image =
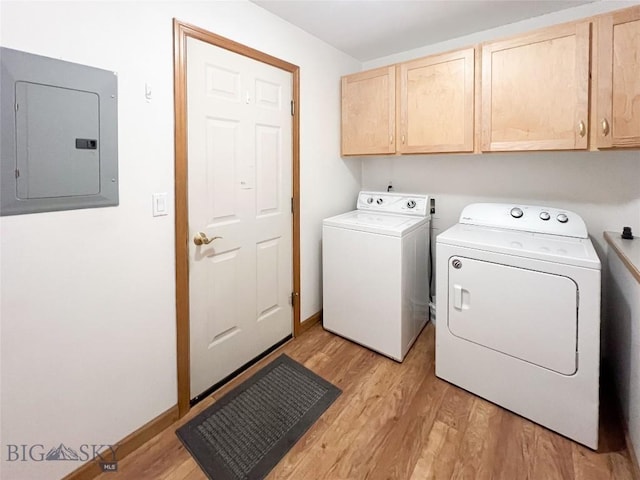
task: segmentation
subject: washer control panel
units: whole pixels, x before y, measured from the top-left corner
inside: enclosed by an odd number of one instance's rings
[[[541,233],[581,238],[588,238],[587,228],[582,218],[577,214],[571,211],[552,207],[490,203],[475,203],[464,208],[461,214],[459,222],[464,224],[479,225],[489,227],[503,228],[537,233]]]
[[[363,191],[359,193],[356,209],[360,210],[364,210],[388,213],[402,214],[420,216],[428,216],[429,208],[429,196],[422,194],[407,194],[391,192],[381,192]]]

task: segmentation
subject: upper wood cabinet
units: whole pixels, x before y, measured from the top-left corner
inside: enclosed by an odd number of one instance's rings
[[[424,153],[608,149],[613,148],[640,148],[640,5],[582,21],[556,26],[467,49],[436,55],[342,77],[342,155],[418,154]]]
[[[396,150],[401,153],[468,152],[474,151],[474,48],[424,58],[400,64],[398,70],[398,126]]]
[[[623,147],[640,147],[640,6],[599,17],[598,21],[597,84],[597,107],[595,133],[596,146],[600,148]]]
[[[589,72],[590,42],[590,23],[584,22],[555,27],[503,41],[488,43],[482,46],[482,151],[492,151],[586,149],[588,140]]]
[[[342,155],[358,155],[395,153],[395,94],[396,90],[395,77],[395,66],[390,66],[342,77],[342,138],[341,147]]]

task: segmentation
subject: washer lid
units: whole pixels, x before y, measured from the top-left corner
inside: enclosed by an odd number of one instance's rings
[[[328,218],[323,221],[323,225],[385,235],[397,236],[401,236],[419,226],[429,222],[429,217],[421,217],[405,215],[399,215],[355,210],[343,214]]]
[[[497,252],[517,256],[544,260],[552,262],[596,269],[601,269],[600,261],[589,238],[580,238],[520,231],[507,229],[493,228],[474,225],[457,224],[437,236],[436,241],[439,244],[457,245],[486,251]]]

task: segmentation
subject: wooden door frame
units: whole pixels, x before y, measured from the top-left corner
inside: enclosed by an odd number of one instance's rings
[[[299,89],[299,67],[234,41],[180,21],[174,18],[173,23],[174,45],[174,105],[175,125],[174,129],[175,163],[175,254],[176,280],[176,321],[178,409],[180,417],[184,416],[190,409],[190,328],[189,305],[189,252],[188,211],[187,98],[186,70],[187,38],[191,37],[281,69],[292,74],[293,84],[292,92],[294,105],[292,120],[292,254],[293,276],[293,336],[300,334],[300,236],[299,141],[300,112]]]

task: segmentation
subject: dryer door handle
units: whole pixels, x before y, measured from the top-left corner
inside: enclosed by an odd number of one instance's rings
[[[458,284],[453,284],[453,305],[455,309],[460,310],[469,310],[470,298],[469,291],[463,288]]]
[[[461,285],[455,284],[453,286],[454,293],[453,298],[454,296],[454,308],[461,310],[462,308],[462,293],[463,289],[462,289]]]

